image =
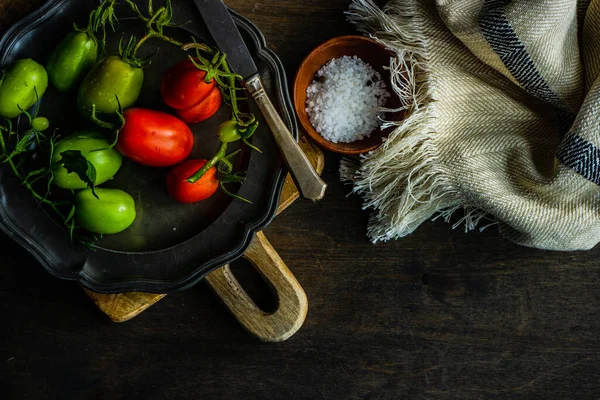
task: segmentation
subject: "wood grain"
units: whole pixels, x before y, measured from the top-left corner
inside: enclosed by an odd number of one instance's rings
[[[234,298],[223,284],[219,277],[233,276],[227,265],[226,271],[214,271],[215,278],[207,280],[210,285],[214,282],[219,285],[215,290],[242,325],[246,327],[248,331],[264,341],[280,341],[288,338],[297,331],[301,324],[293,315],[287,319],[293,322],[284,326],[276,320],[276,327],[260,326],[260,322],[267,325],[275,316],[268,318],[257,312],[251,315],[256,316],[254,320],[240,313],[235,303],[245,298]],[[165,294],[134,292],[108,295],[94,292],[84,288],[84,290],[98,308],[114,322],[125,322],[135,317],[163,298]],[[305,136],[301,135],[299,145],[317,172],[322,173],[324,166],[324,155],[322,151],[308,140]],[[299,192],[289,173],[283,187],[277,214],[281,213],[299,197]],[[293,287],[297,292],[292,298],[305,298],[304,292],[284,263],[282,267],[277,258],[278,266],[283,274],[280,278],[288,278],[282,282],[282,288],[287,290],[278,294],[284,297],[288,295],[287,289]],[[257,248],[264,244],[266,247],[262,250],[268,253],[274,251],[265,238],[251,243],[252,254],[256,254]],[[270,262],[270,260],[245,254],[246,258],[253,259],[256,266],[265,269],[261,261]],[[292,308],[284,302],[284,306],[276,316],[287,315],[286,310],[288,311]],[[303,308],[296,311],[306,314],[305,304],[296,303]],[[247,301],[238,306],[248,308],[252,307]],[[286,282],[296,282],[296,285],[288,286]],[[227,287],[231,288],[234,281],[229,279],[230,285]],[[278,281],[274,279],[272,283],[276,285]],[[272,273],[269,278],[276,279]]]
[[[84,287],[84,290],[98,308],[110,318],[114,322],[124,322],[133,318],[166,296],[165,294],[156,294],[140,292],[132,292],[116,294],[108,294],[96,293]]]
[[[304,322],[308,311],[308,301],[305,293],[299,283],[262,232],[258,232],[248,249],[244,254],[244,258],[250,261],[276,294],[277,298],[277,311],[269,313],[259,308],[241,286],[228,265],[213,272],[206,277],[206,281],[227,307],[249,333],[265,342],[279,342],[287,340],[298,331]]]
[[[339,156],[327,153],[323,178],[330,185],[325,199],[317,204],[299,201],[280,215],[263,232],[305,289],[311,305],[303,328],[283,344],[266,345],[248,336],[206,284],[168,296],[127,324],[113,324],[70,282],[59,281],[40,267],[36,260],[5,236],[0,235],[4,250],[0,256],[0,384],[2,399],[173,399],[366,400],[495,399],[596,400],[600,392],[600,247],[584,252],[550,252],[517,246],[502,239],[494,228],[466,233],[441,221],[428,222],[403,240],[372,244],[365,238],[369,214],[359,197],[351,195],[351,187],[339,181]],[[317,45],[334,36],[357,33],[342,14],[348,9],[349,0],[225,0],[227,4],[257,24],[281,59],[291,79],[303,58]],[[240,281],[238,270],[253,272],[240,261],[231,266]],[[0,0],[0,4],[16,4],[20,0]]]

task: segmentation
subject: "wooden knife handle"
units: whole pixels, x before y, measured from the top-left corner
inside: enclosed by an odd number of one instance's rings
[[[308,309],[308,301],[305,293],[301,286],[262,232],[258,232],[244,254],[245,258],[249,260],[266,281],[275,293],[278,301],[278,309],[273,313],[267,313],[261,310],[249,296],[236,279],[228,265],[211,272],[205,279],[210,286],[249,333],[266,342],[279,342],[287,340],[300,329],[306,317]]]
[[[245,82],[245,86],[257,104],[270,128],[297,186],[302,197],[314,201],[320,200],[324,197],[327,185],[315,170],[281,118],[268,96],[263,86],[259,75],[256,75]]]

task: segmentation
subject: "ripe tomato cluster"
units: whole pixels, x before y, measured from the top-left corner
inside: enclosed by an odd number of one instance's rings
[[[171,197],[182,203],[194,203],[211,197],[219,187],[217,170],[214,165],[199,179],[192,183],[188,179],[206,163],[206,159],[193,159],[185,161],[191,153],[194,143],[194,136],[188,124],[196,123],[208,119],[217,112],[221,104],[221,93],[214,79],[206,80],[206,73],[198,69],[191,60],[187,59],[174,65],[165,72],[161,84],[161,95],[164,102],[175,110],[178,117],[159,111],[141,108],[131,108],[124,112],[124,124],[120,131],[116,147],[123,156],[143,165],[155,167],[174,167],[169,173],[167,179],[167,190]]]

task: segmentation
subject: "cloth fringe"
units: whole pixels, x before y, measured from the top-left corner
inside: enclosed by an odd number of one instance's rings
[[[379,148],[361,157],[360,163],[350,159],[343,159],[340,166],[341,180],[353,182],[353,193],[362,194],[364,199],[363,209],[375,209],[369,221],[368,235],[373,243],[403,237],[413,232],[419,225],[440,212],[442,218],[448,221],[454,211],[462,207],[461,196],[451,185],[437,159],[435,119],[435,103],[434,93],[435,83],[428,72],[428,44],[421,33],[423,11],[413,2],[406,2],[399,6],[388,5],[382,11],[370,0],[353,0],[346,15],[348,20],[361,32],[378,41],[397,54],[390,62],[390,71],[392,78],[392,87],[407,112],[404,121],[386,121],[381,128],[396,126],[388,138]],[[467,229],[473,229],[480,218],[475,211],[471,210],[463,220]]]

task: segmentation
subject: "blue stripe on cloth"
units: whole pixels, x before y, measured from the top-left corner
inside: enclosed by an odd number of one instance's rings
[[[584,177],[600,186],[600,149],[577,134],[572,133],[563,139],[559,147],[557,154],[558,160]]]
[[[484,36],[492,48],[496,52],[512,75],[528,93],[553,106],[556,110],[557,123],[561,134],[566,133],[572,125],[574,118],[560,98],[548,85],[538,70],[523,44],[517,36],[504,13],[504,6],[510,3],[510,0],[486,0],[479,16],[479,24]]]
[[[511,0],[486,0],[479,16],[479,24],[484,36],[492,48],[499,56],[508,70],[527,92],[559,109],[566,109],[565,105],[558,96],[547,84],[539,72],[524,46],[517,36],[505,15],[503,7]]]
[[[512,0],[486,0],[479,17],[479,24],[484,36],[492,48],[499,56],[508,70],[527,92],[554,107],[559,132],[562,136],[573,126],[574,118],[560,98],[548,85],[537,69],[532,59],[512,28],[504,12],[504,6],[509,4]],[[557,153],[558,160],[562,163],[596,184],[600,185],[600,149],[580,136],[574,133],[570,133],[563,138]]]

